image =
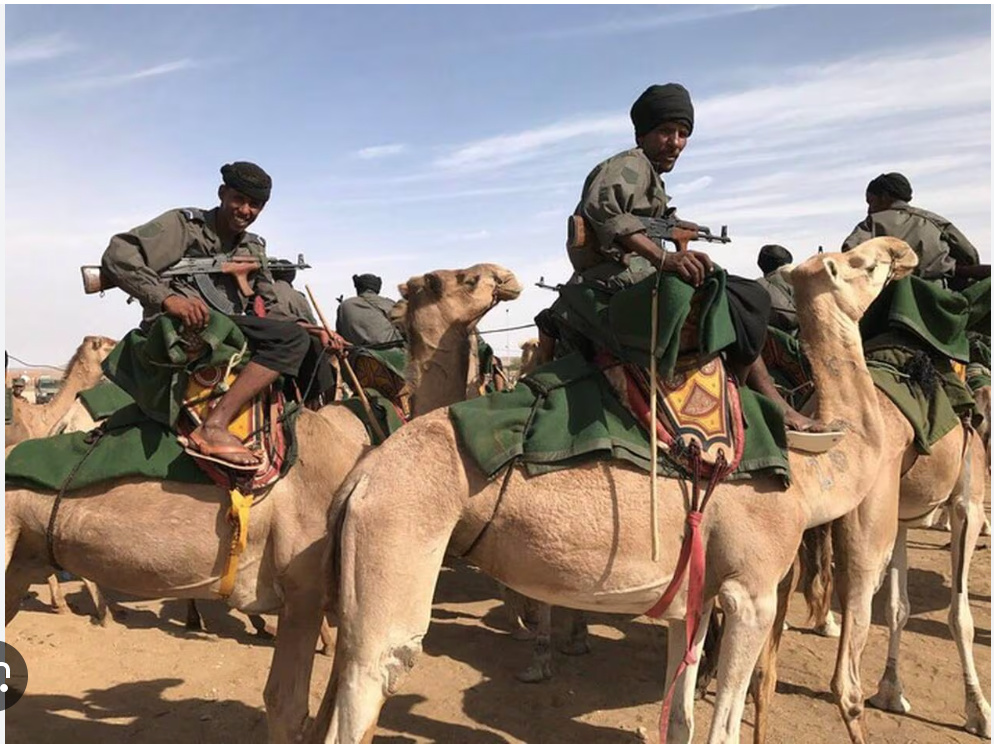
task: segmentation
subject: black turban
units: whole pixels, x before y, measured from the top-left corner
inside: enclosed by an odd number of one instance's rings
[[[688,128],[688,132],[692,134],[694,122],[694,111],[689,92],[681,85],[674,82],[663,85],[652,85],[641,94],[631,108],[631,117],[637,138],[647,134],[663,123],[671,121],[683,124]]]
[[[911,201],[913,192],[911,185],[908,179],[902,174],[895,172],[882,174],[869,182],[866,191],[871,194],[879,196],[890,196],[898,200],[906,202]]]
[[[758,261],[758,265],[763,273],[768,274],[782,266],[793,263],[793,257],[789,250],[779,245],[764,245],[759,252]]]
[[[353,275],[353,281],[357,293],[361,293],[368,290],[378,294],[382,286],[382,279],[376,275],[370,274],[363,274],[361,275]]]
[[[255,163],[238,161],[223,166],[220,170],[224,184],[253,199],[266,203],[270,197],[272,185],[271,177]]]

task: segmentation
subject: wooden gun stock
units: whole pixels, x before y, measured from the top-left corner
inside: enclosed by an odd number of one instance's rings
[[[248,280],[250,274],[260,269],[261,265],[259,261],[254,259],[233,257],[230,261],[221,263],[221,273],[233,276],[238,285],[240,293],[247,298],[251,297],[255,292]]]
[[[101,292],[116,287],[116,284],[109,275],[102,271],[101,266],[82,266],[81,269],[85,294],[92,294]]]

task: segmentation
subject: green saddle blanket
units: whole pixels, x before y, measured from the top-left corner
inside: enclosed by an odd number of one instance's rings
[[[192,483],[212,483],[207,475],[183,449],[171,432],[162,425],[148,419],[135,404],[114,412],[104,424],[105,433],[94,445],[89,434],[80,432],[24,441],[13,449],[6,459],[5,468],[6,485],[59,490],[65,486],[68,491],[77,490],[104,481],[127,477],[142,477]]]
[[[80,392],[77,397],[95,421],[99,421],[105,419],[121,409],[135,403],[134,398],[114,383],[106,382],[84,391]]]
[[[519,382],[513,390],[500,392],[454,405],[448,411],[462,444],[483,471],[491,478],[513,459],[519,458],[531,475],[565,469],[588,459],[620,459],[648,471],[651,467],[649,436],[620,402],[601,372],[579,354],[572,354],[541,367]],[[789,468],[782,416],[773,403],[746,388],[740,388],[740,395],[745,421],[746,444],[741,464],[728,479],[742,479],[763,474],[776,474],[788,482]],[[662,454],[659,461],[661,474],[674,477],[684,476],[684,472]]]
[[[382,430],[388,437],[398,430],[404,423],[391,401],[374,389],[366,388],[365,392],[371,408]],[[380,445],[383,441],[379,439],[366,411],[358,397],[352,397],[342,401],[341,405],[347,407],[364,425],[373,445]]]

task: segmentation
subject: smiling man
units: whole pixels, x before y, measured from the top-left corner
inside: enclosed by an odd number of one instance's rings
[[[316,334],[324,344],[340,350],[343,341],[309,325],[295,322],[278,301],[272,276],[265,265],[265,240],[246,230],[257,218],[270,198],[272,181],[268,173],[252,162],[234,162],[221,167],[223,183],[218,189],[219,206],[209,210],[190,208],[174,209],[133,230],[113,236],[102,258],[102,269],[127,293],[140,301],[144,312],[141,329],[146,332],[162,314],[173,318],[186,329],[199,330],[206,327],[211,311],[229,316],[246,337],[253,357],[202,425],[190,435],[191,448],[202,455],[237,468],[254,469],[261,460],[227,430],[240,408],[282,375],[307,378],[301,367],[317,365],[307,353],[312,349],[310,334]],[[263,266],[250,277],[254,294],[251,298],[243,297],[233,276],[223,274],[165,278],[158,274],[184,257],[207,257],[221,254],[249,255],[260,259]]]

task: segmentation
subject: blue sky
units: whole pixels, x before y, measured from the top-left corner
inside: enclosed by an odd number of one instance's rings
[[[315,268],[303,274],[331,318],[339,295],[352,293],[351,274],[371,271],[383,276],[386,295],[411,275],[490,260],[512,268],[529,287],[521,299],[494,312],[480,325],[485,329],[529,322],[553,297],[531,283],[568,279],[564,228],[586,175],[599,161],[633,144],[630,104],[649,84],[678,81],[690,88],[697,112],[694,134],[666,185],[681,216],[714,227],[727,224],[734,243],[711,249],[716,262],[744,276],[756,276],[755,256],[762,243],[782,243],[801,260],[822,246],[834,251],[865,212],[864,185],[882,171],[901,170],[914,184],[915,203],[953,220],[990,261],[991,209],[991,6],[669,6],[292,6],[10,6],[6,7],[6,350],[30,362],[63,363],[86,333],[122,336],[141,316],[117,290],[102,298],[82,295],[78,266],[98,262],[110,236],[177,206],[213,207],[221,164],[237,159],[255,160],[275,178],[273,197],[254,227],[277,257],[305,256]],[[499,353],[532,334],[528,331],[491,338]]]

